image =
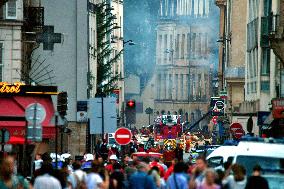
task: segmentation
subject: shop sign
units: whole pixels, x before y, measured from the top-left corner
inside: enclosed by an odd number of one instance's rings
[[[279,119],[284,118],[284,98],[276,98],[278,99],[273,99],[272,102],[272,110],[273,118]]]
[[[17,95],[21,96],[30,95],[56,95],[58,94],[57,90],[57,86],[37,86],[25,85],[24,83],[20,82],[16,82],[12,84],[7,82],[0,82],[0,96],[10,96]]]

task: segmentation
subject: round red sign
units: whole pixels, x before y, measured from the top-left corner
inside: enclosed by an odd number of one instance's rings
[[[240,123],[234,122],[236,123],[232,123],[230,127],[230,130],[233,134],[236,129],[240,129],[243,130],[242,125]]]
[[[114,136],[117,143],[121,145],[125,145],[129,143],[130,143],[130,142],[132,138],[132,134],[130,130],[126,128],[122,128],[124,127],[117,129],[115,133],[115,136]]]
[[[236,129],[233,134],[235,138],[239,139],[243,136],[245,135],[245,131],[242,129]]]

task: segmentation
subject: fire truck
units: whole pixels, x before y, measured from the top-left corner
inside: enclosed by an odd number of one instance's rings
[[[179,151],[184,149],[184,136],[182,132],[182,125],[180,121],[181,116],[177,115],[161,115],[156,118],[153,130],[154,138],[152,139],[152,143],[150,143],[150,146],[158,143],[161,153],[163,153],[163,156],[166,162],[166,163],[170,163],[174,158],[178,158]],[[184,152],[180,152],[181,154]]]

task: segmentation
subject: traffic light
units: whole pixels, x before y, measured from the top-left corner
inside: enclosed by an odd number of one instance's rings
[[[63,117],[67,115],[68,105],[68,97],[67,92],[60,92],[57,97],[57,110],[59,114],[59,115]]]
[[[134,109],[135,109],[135,107],[136,105],[134,100],[128,100],[127,103],[127,108]]]
[[[126,103],[125,113],[126,117],[126,124],[135,124],[136,122],[136,105],[135,100],[128,100]]]

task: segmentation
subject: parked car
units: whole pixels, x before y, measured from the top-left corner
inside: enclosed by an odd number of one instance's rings
[[[151,162],[152,161],[156,158],[163,158],[163,154],[154,152],[134,152],[136,153],[132,153],[131,158],[133,159],[137,159],[139,161],[143,161],[144,158],[149,158]]]
[[[233,163],[237,163],[242,165],[246,168],[247,174],[247,175],[251,175],[254,166],[258,164],[259,165],[260,165],[262,169],[267,170],[283,170],[284,168],[284,140],[269,138],[271,139],[266,139],[254,137],[249,137],[251,138],[245,138],[240,141],[236,149],[236,153],[234,158]]]
[[[228,161],[232,162],[237,150],[237,146],[221,146],[217,148],[206,158],[208,163],[210,167],[217,169],[223,169],[223,164]]]

